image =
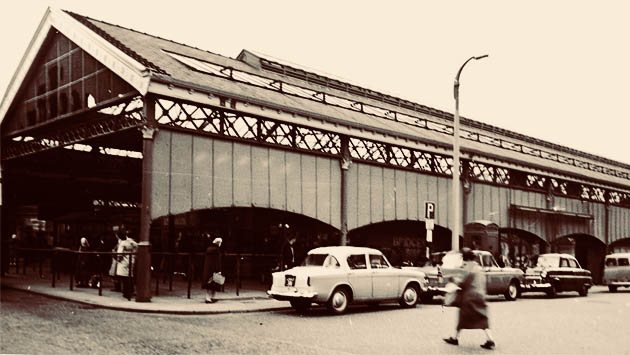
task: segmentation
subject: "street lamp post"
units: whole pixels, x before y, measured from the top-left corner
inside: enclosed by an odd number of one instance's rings
[[[453,144],[452,193],[452,212],[453,220],[451,244],[451,250],[459,250],[460,218],[460,201],[459,197],[460,193],[460,163],[459,128],[460,124],[459,115],[459,87],[460,83],[459,79],[462,71],[466,64],[473,59],[478,60],[488,57],[488,55],[472,56],[463,63],[457,73],[454,84],[455,112],[453,130]]]

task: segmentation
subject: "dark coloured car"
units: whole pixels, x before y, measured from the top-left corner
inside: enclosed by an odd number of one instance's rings
[[[505,267],[500,267],[491,253],[487,251],[474,250],[476,261],[482,268],[486,276],[486,284],[487,294],[492,295],[504,295],[507,300],[516,300],[520,293],[520,286],[523,281],[523,271],[517,268]],[[421,295],[421,300],[425,303],[430,302],[435,295],[445,295],[445,287],[450,278],[458,278],[462,277],[464,272],[462,268],[463,260],[461,253],[453,251],[442,254],[441,261],[437,267],[426,267],[419,269],[425,273],[428,279],[428,291]]]
[[[551,253],[549,254],[542,254],[537,257],[536,266],[532,268],[528,268],[525,274],[525,281],[521,287],[522,292],[545,292],[550,297],[554,297],[560,292],[574,291],[578,292],[580,296],[587,296],[589,288],[593,285],[591,272],[581,267],[577,260],[573,256],[568,254]]]

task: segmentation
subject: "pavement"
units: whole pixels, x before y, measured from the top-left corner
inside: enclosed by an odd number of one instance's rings
[[[2,288],[11,288],[63,300],[74,302],[115,310],[135,312],[193,315],[235,313],[255,312],[290,309],[290,302],[274,300],[266,294],[267,287],[259,281],[248,280],[243,282],[237,293],[234,283],[226,282],[223,292],[216,292],[216,303],[205,304],[206,291],[201,288],[199,282],[193,282],[189,299],[188,294],[187,282],[182,276],[174,276],[172,290],[169,291],[169,280],[163,280],[157,285],[159,289],[156,296],[156,281],[152,280],[152,296],[150,302],[138,302],[133,298],[129,300],[123,298],[121,292],[112,291],[113,283],[106,280],[103,287],[101,297],[97,288],[77,288],[75,284],[70,291],[70,280],[66,274],[56,281],[56,287],[52,287],[51,277],[49,274],[42,277],[32,269],[26,275],[11,273],[0,277]]]

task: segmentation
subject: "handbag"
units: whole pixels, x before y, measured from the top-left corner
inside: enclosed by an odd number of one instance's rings
[[[225,276],[224,276],[219,272],[214,272],[212,276],[212,282],[213,282],[219,285],[223,285],[225,282]]]
[[[454,283],[449,282],[445,286],[446,292],[444,296],[444,300],[443,305],[447,307],[460,307],[461,303],[461,288]]]

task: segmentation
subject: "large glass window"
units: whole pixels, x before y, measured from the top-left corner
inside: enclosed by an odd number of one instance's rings
[[[629,266],[629,259],[627,258],[619,258],[618,261],[618,265],[621,266]]]
[[[608,258],[606,261],[606,266],[608,267],[612,267],[617,266],[617,259],[613,258]]]

